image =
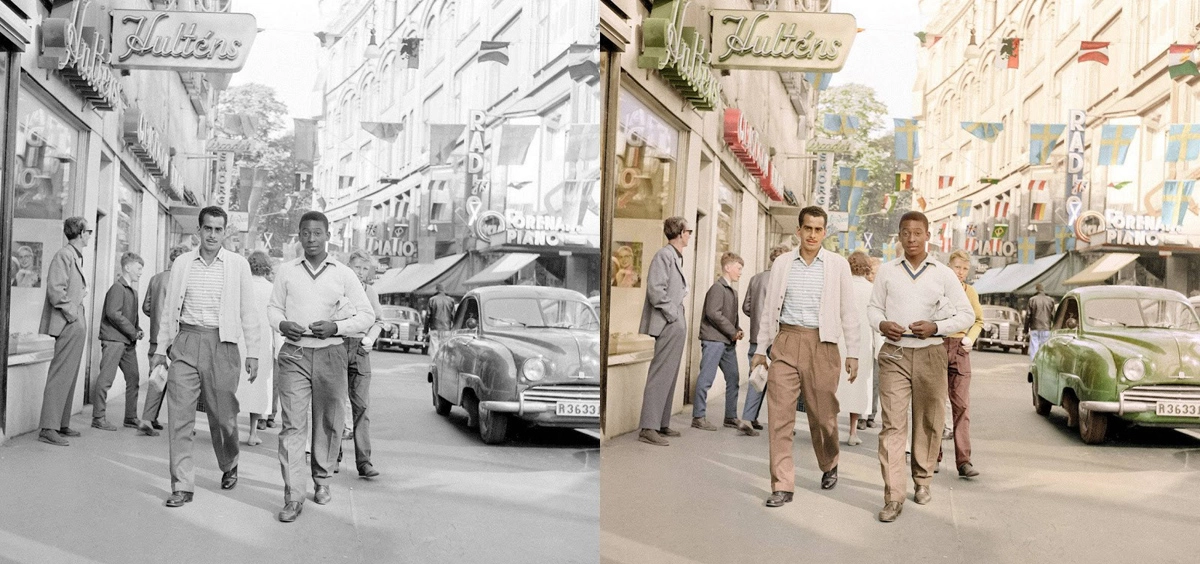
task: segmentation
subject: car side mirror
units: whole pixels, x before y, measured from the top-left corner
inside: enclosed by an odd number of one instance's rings
[[[474,318],[468,318],[465,322],[465,327],[469,330],[474,330],[478,328],[478,321]]]
[[[1078,321],[1074,318],[1068,318],[1065,323],[1066,327],[1071,330],[1075,330],[1078,326]]]

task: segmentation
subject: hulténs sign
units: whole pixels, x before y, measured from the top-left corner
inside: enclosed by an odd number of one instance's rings
[[[242,70],[257,33],[256,18],[249,14],[192,12],[166,12],[142,10],[112,10],[112,42],[114,54],[112,64],[115,68],[233,73]]]
[[[835,72],[843,68],[857,33],[857,24],[854,15],[801,12],[766,12],[750,10],[712,10],[712,63],[713,68],[730,69],[769,70],[788,72]]]

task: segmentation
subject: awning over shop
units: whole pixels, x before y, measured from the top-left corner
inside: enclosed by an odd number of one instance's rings
[[[444,274],[448,270],[460,263],[466,255],[465,253],[442,257],[429,264],[414,263],[406,266],[396,274],[388,278],[389,271],[375,284],[377,293],[381,295],[388,294],[407,294],[412,293]]]
[[[505,256],[482,271],[468,279],[463,284],[468,287],[475,286],[498,285],[505,282],[540,256],[530,253],[512,253]]]
[[[1032,296],[1037,293],[1036,284],[1042,284],[1044,292],[1048,295],[1057,298],[1066,295],[1072,288],[1064,284],[1066,280],[1084,270],[1087,266],[1087,259],[1081,254],[1077,252],[1068,252],[1064,258],[1040,275],[1034,278],[1013,293],[1019,296]]]
[[[1065,253],[1039,258],[1032,264],[1011,264],[1007,265],[989,277],[990,271],[973,286],[980,295],[1000,293],[1004,294],[1013,293],[1044,273],[1049,269],[1059,263],[1066,255]]]
[[[428,297],[436,294],[436,286],[442,284],[447,295],[454,297],[459,297],[463,296],[472,289],[465,284],[467,280],[484,270],[486,263],[484,256],[477,252],[467,253],[462,260],[460,260],[437,276],[410,293],[414,295]]]
[[[1138,254],[1128,253],[1109,253],[1090,266],[1064,282],[1065,285],[1073,286],[1102,284],[1138,257]]]

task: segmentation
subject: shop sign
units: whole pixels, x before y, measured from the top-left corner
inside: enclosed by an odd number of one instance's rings
[[[116,68],[230,73],[240,71],[245,64],[257,33],[256,19],[252,14],[179,11],[112,10],[112,40],[115,57],[111,65]]]
[[[1182,232],[1182,228],[1178,226],[1171,226],[1164,223],[1161,216],[1137,215],[1126,214],[1110,209],[1105,211],[1104,220],[1106,226],[1105,233],[1108,244],[1135,246],[1158,246],[1163,243],[1164,235]],[[1092,232],[1084,242],[1090,242],[1098,233]],[[1082,214],[1079,219],[1083,220]]]
[[[215,183],[213,195],[210,204],[228,210],[229,206],[229,197],[232,190],[235,179],[235,156],[233,152],[224,152],[216,154],[215,177]]]
[[[252,153],[261,150],[265,148],[265,144],[258,140],[244,139],[218,138],[207,139],[205,150],[208,152],[232,152],[240,154]]]
[[[770,70],[785,72],[836,72],[843,68],[857,32],[857,23],[854,15],[811,12],[737,10],[712,10],[712,67],[724,69]]]
[[[657,70],[698,110],[710,111],[716,108],[720,102],[720,85],[711,65],[708,45],[695,28],[682,26],[682,19],[689,0],[656,0],[650,16],[642,23],[642,53],[638,60],[638,68]]]
[[[470,189],[470,195],[478,197],[483,194],[490,194],[490,181],[484,174],[484,134],[486,114],[482,111],[472,110],[469,115],[467,146],[466,177],[467,185]]]
[[[503,239],[503,235],[507,228],[507,223],[504,215],[498,212],[489,210],[482,213],[477,217],[473,226],[479,239],[485,242],[492,242],[494,238],[498,240]]]
[[[494,245],[501,244],[531,246],[592,246],[580,226],[569,226],[561,216],[539,215],[529,215],[513,210],[506,210],[503,220],[503,229],[497,229],[495,222],[481,215],[480,221],[487,220],[493,232],[488,234],[488,240]],[[499,238],[500,233],[505,235]]]
[[[148,122],[146,115],[136,108],[127,108],[123,116],[123,139],[131,151],[143,165],[151,175],[157,178],[161,178],[165,175],[169,165],[170,152],[164,141],[162,134]]]
[[[816,185],[814,197],[814,204],[824,209],[828,210],[828,205],[837,180],[835,176],[835,154],[831,152],[823,152],[817,154],[816,170]]]
[[[69,18],[47,18],[41,22],[38,67],[58,71],[75,90],[98,110],[111,111],[120,108],[122,93],[118,77],[111,65],[112,56],[108,42],[94,25],[85,25],[92,5],[91,0],[77,0],[72,7]]]
[[[1006,240],[1001,241],[993,239],[984,244],[978,253],[978,256],[985,257],[1012,257],[1016,256],[1018,249],[1017,244],[1012,241]]]
[[[761,140],[760,133],[750,125],[743,112],[737,109],[726,109],[724,116],[724,140],[738,159],[751,173],[759,181],[763,191],[772,196],[776,197],[776,190],[772,184],[773,166],[770,161],[769,150]]]
[[[1084,176],[1084,135],[1086,123],[1086,112],[1079,110],[1070,110],[1068,117],[1067,142],[1067,190],[1066,197],[1080,200],[1087,186]],[[1078,217],[1081,206],[1075,207],[1068,205],[1068,224],[1073,223]]]
[[[366,239],[367,251],[374,256],[403,257],[413,257],[417,255],[417,245],[416,241],[408,240],[401,237],[403,230],[402,226],[396,226],[390,234],[393,236],[389,238],[369,237]]]
[[[819,154],[822,153],[852,153],[857,152],[850,140],[838,140],[827,138],[815,138],[807,141],[806,148],[809,153]]]

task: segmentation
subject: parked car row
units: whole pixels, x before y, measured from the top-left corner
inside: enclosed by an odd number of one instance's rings
[[[998,347],[1004,352],[1008,352],[1012,349],[1019,349],[1022,354],[1028,354],[1029,341],[1024,326],[1024,318],[1022,314],[1013,308],[993,305],[983,305],[984,323],[979,336],[975,342],[974,348],[981,351],[991,347]]]
[[[429,353],[429,337],[424,328],[424,316],[415,309],[401,306],[382,306],[383,314],[382,319],[385,323],[385,327],[375,342],[374,349],[382,351],[392,347],[398,347],[401,351],[406,353],[413,349],[419,349],[422,355]]]

